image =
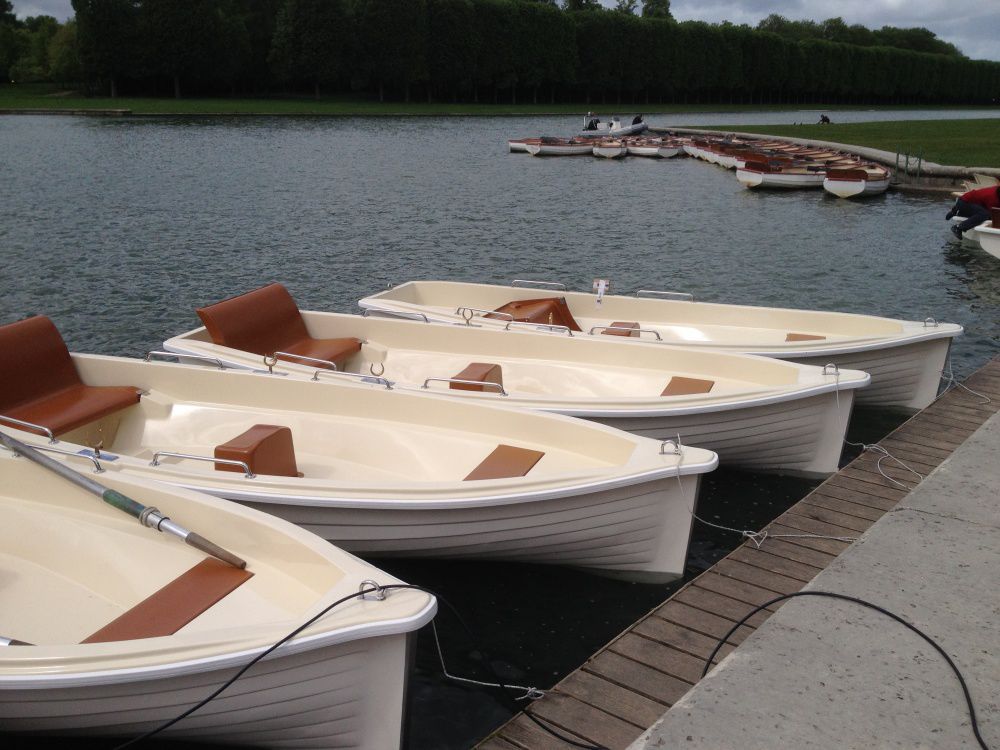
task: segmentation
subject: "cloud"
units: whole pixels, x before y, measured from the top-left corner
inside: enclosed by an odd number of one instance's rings
[[[21,2],[14,0],[13,5],[16,16],[21,19],[31,16],[47,15],[54,17],[61,22],[73,16],[74,14],[69,0],[33,0]]]
[[[671,0],[671,10],[677,20],[699,20],[754,25],[773,12],[791,19],[821,21],[838,15],[849,25],[858,24],[874,29],[889,25],[902,28],[923,27],[933,32],[940,38],[955,45],[969,58],[1000,60],[1000,45],[996,40],[996,31],[1000,26],[1000,4],[974,0],[843,0],[833,7],[825,0],[794,0],[790,2],[777,2],[769,0]]]

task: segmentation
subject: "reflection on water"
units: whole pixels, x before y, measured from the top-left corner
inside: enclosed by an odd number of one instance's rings
[[[135,356],[159,346],[164,338],[197,325],[194,308],[275,280],[286,283],[303,308],[353,311],[357,299],[391,282],[430,278],[502,282],[517,277],[562,280],[572,288],[589,288],[593,277],[610,277],[618,293],[641,288],[682,289],[702,300],[853,311],[918,319],[930,316],[964,325],[967,334],[954,344],[955,371],[965,374],[994,354],[1000,329],[1000,261],[943,239],[949,197],[892,193],[857,203],[814,192],[760,193],[743,190],[730,172],[693,160],[540,159],[506,152],[506,138],[527,134],[572,132],[577,118],[341,118],[174,118],[110,120],[20,117],[0,119],[3,136],[0,323],[35,312],[51,315],[74,350]],[[441,591],[469,621],[483,645],[472,644],[448,616],[441,617],[443,643],[453,673],[475,676],[485,648],[505,679],[548,687],[667,595],[668,588],[617,582],[563,569],[491,563],[445,563],[378,560],[399,576]],[[429,637],[424,634],[418,654],[409,747],[463,748],[495,727],[510,711],[488,691],[443,684]],[[758,528],[800,498],[813,485],[799,480],[720,471],[705,480],[700,509],[709,520],[738,528]],[[738,542],[739,536],[695,525],[690,571],[702,570]],[[857,415],[851,439],[874,441],[899,421],[899,415]],[[866,113],[844,113],[833,118],[843,122]]]

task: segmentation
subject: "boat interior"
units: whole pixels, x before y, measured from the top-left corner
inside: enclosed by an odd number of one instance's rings
[[[660,404],[687,400],[714,401],[823,382],[816,373],[804,373],[797,365],[696,350],[638,346],[626,359],[618,346],[597,336],[579,342],[525,334],[512,336],[500,331],[469,326],[434,326],[413,322],[316,312],[302,313],[303,326],[317,341],[358,342],[360,347],[335,363],[339,371],[352,375],[377,375],[391,380],[397,385],[474,394],[495,400],[576,401],[624,401]],[[225,333],[207,326],[169,340],[168,349],[221,358],[248,367],[260,367],[264,358],[246,349],[231,346]],[[564,326],[575,331],[581,330],[563,298],[515,301],[484,317],[502,321],[513,315],[514,320]],[[235,298],[247,308],[239,318],[241,326],[253,322],[259,329],[277,330],[265,300],[277,294],[272,285]],[[602,332],[608,336],[639,336],[636,322],[609,327]],[[311,373],[324,365],[291,360],[292,368]],[[279,288],[291,306],[296,305],[283,287]],[[281,340],[272,345],[287,348]]]
[[[307,379],[266,378],[256,374],[94,355],[70,355],[55,326],[46,318],[36,317],[0,328],[0,372],[61,372],[66,381],[22,375],[17,388],[9,388],[0,402],[0,423],[98,450],[112,461],[116,454],[204,475],[233,471],[269,474],[286,482],[320,482],[331,486],[378,487],[522,477],[538,480],[603,471],[628,464],[636,448],[636,438],[569,419],[438,398],[429,398],[377,388],[339,387],[319,388]]]
[[[301,618],[336,587],[348,589],[347,572],[328,561],[309,537],[296,531],[307,543],[291,538],[285,528],[261,522],[243,508],[146,482],[127,481],[108,474],[100,475],[100,482],[146,505],[155,507],[181,525],[197,531],[249,561],[245,571],[220,562],[170,536],[138,524],[134,518],[42,467],[0,450],[4,481],[0,494],[5,523],[0,525],[0,635],[34,645],[61,645],[144,639],[181,633],[209,642],[226,638],[225,630],[237,622],[263,633],[278,624]],[[61,612],[73,612],[73,617],[56,616]],[[363,565],[343,554],[346,562]]]
[[[367,306],[389,308],[406,312],[423,312],[440,320],[462,320],[457,311],[470,308],[493,311],[474,318],[477,323],[486,321],[501,326],[528,323],[558,332],[567,330],[606,335],[610,329],[616,334],[634,340],[739,348],[774,346],[792,351],[800,344],[809,347],[822,343],[893,337],[904,333],[903,321],[855,314],[705,303],[666,298],[670,293],[646,292],[647,296],[598,295],[515,286],[509,287],[456,282],[419,281],[406,283],[368,298]]]

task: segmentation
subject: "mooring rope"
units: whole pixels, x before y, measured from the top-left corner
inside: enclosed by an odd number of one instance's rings
[[[436,648],[439,658],[443,675],[453,681],[485,687],[500,688],[523,690],[524,694],[513,699],[517,701],[528,700],[537,700],[545,696],[546,692],[536,687],[529,687],[512,684],[503,684],[492,682],[487,682],[453,675],[448,672],[445,662],[436,625],[436,620],[432,620],[431,625]]]
[[[947,360],[947,371],[942,370],[941,377],[947,384],[942,394],[956,387],[966,391],[971,394],[984,400],[980,402],[983,406],[992,402],[990,397],[974,390],[968,387],[963,383],[957,380],[954,374],[952,364],[952,354],[950,348]]]
[[[886,459],[891,459],[904,469],[917,476],[919,481],[923,480],[924,476],[893,455],[885,447],[878,443],[869,444],[861,442],[851,442],[845,437],[843,441],[846,445],[859,448],[864,452],[870,452],[879,456],[876,462],[876,468],[881,476],[890,482],[905,490],[910,491],[914,489],[890,476],[883,470],[882,461]],[[824,374],[828,374],[830,368],[835,378],[835,389],[837,408],[840,409],[840,371],[838,366],[832,362],[823,367]]]
[[[774,534],[765,530],[757,531],[724,526],[703,519],[692,510],[688,510],[692,517],[699,522],[707,526],[721,530],[739,534],[750,541],[759,549],[768,538],[779,539],[785,538],[790,539],[823,539],[846,542],[850,543],[856,541],[857,537],[821,535],[808,533],[794,534]],[[683,452],[683,447],[679,434],[673,439],[663,440],[663,445],[669,443],[674,445],[674,454],[678,456],[677,469],[675,477],[683,494],[683,484],[681,478],[681,471]]]

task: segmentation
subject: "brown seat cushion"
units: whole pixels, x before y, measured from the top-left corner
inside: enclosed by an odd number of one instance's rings
[[[612,335],[630,337],[640,337],[638,322],[627,322],[615,321],[610,324],[610,329],[606,329],[602,331],[602,335]],[[619,330],[621,329],[630,329],[628,330]]]
[[[551,325],[565,326],[572,331],[578,331],[582,330],[575,320],[564,297],[512,301],[496,309],[495,312],[513,316],[514,321]],[[488,314],[484,317],[501,318],[504,316]]]
[[[502,387],[503,383],[502,370],[501,365],[490,363],[481,363],[475,362],[470,364],[460,372],[454,376],[454,379],[476,381],[484,383],[494,383]],[[499,393],[497,389],[486,387],[482,385],[478,385],[459,383],[450,383],[450,389],[473,391]]]
[[[100,387],[81,384],[3,411],[6,416],[47,427],[56,435],[63,434],[139,402],[140,392],[135,388],[110,386]]]
[[[138,402],[141,394],[135,387],[88,386],[81,381],[65,343],[52,321],[43,315],[0,327],[0,402],[0,414],[47,427],[57,436]]]
[[[214,343],[264,356],[281,351],[333,362],[340,368],[350,355],[360,351],[361,341],[356,338],[316,339],[310,336],[296,303],[283,284],[273,283],[264,287],[197,310]],[[294,362],[296,358],[280,357]]]
[[[817,340],[825,340],[827,336],[791,332],[786,334],[786,342]]]
[[[679,376],[673,376],[664,390],[662,391],[661,396],[667,396],[688,395],[708,393],[711,391],[714,385],[714,381],[702,379]]]
[[[465,477],[464,481],[484,480],[525,476],[544,455],[543,452],[501,444]]]
[[[274,425],[258,424],[238,436],[215,448],[214,455],[218,458],[245,462],[253,473],[257,474],[296,477],[301,476],[297,468],[291,430],[287,427]],[[241,472],[241,467],[216,463],[216,470]]]
[[[85,639],[81,643],[99,643],[156,637],[174,634],[252,577],[254,573],[230,565],[214,558],[206,558],[196,565]]]

